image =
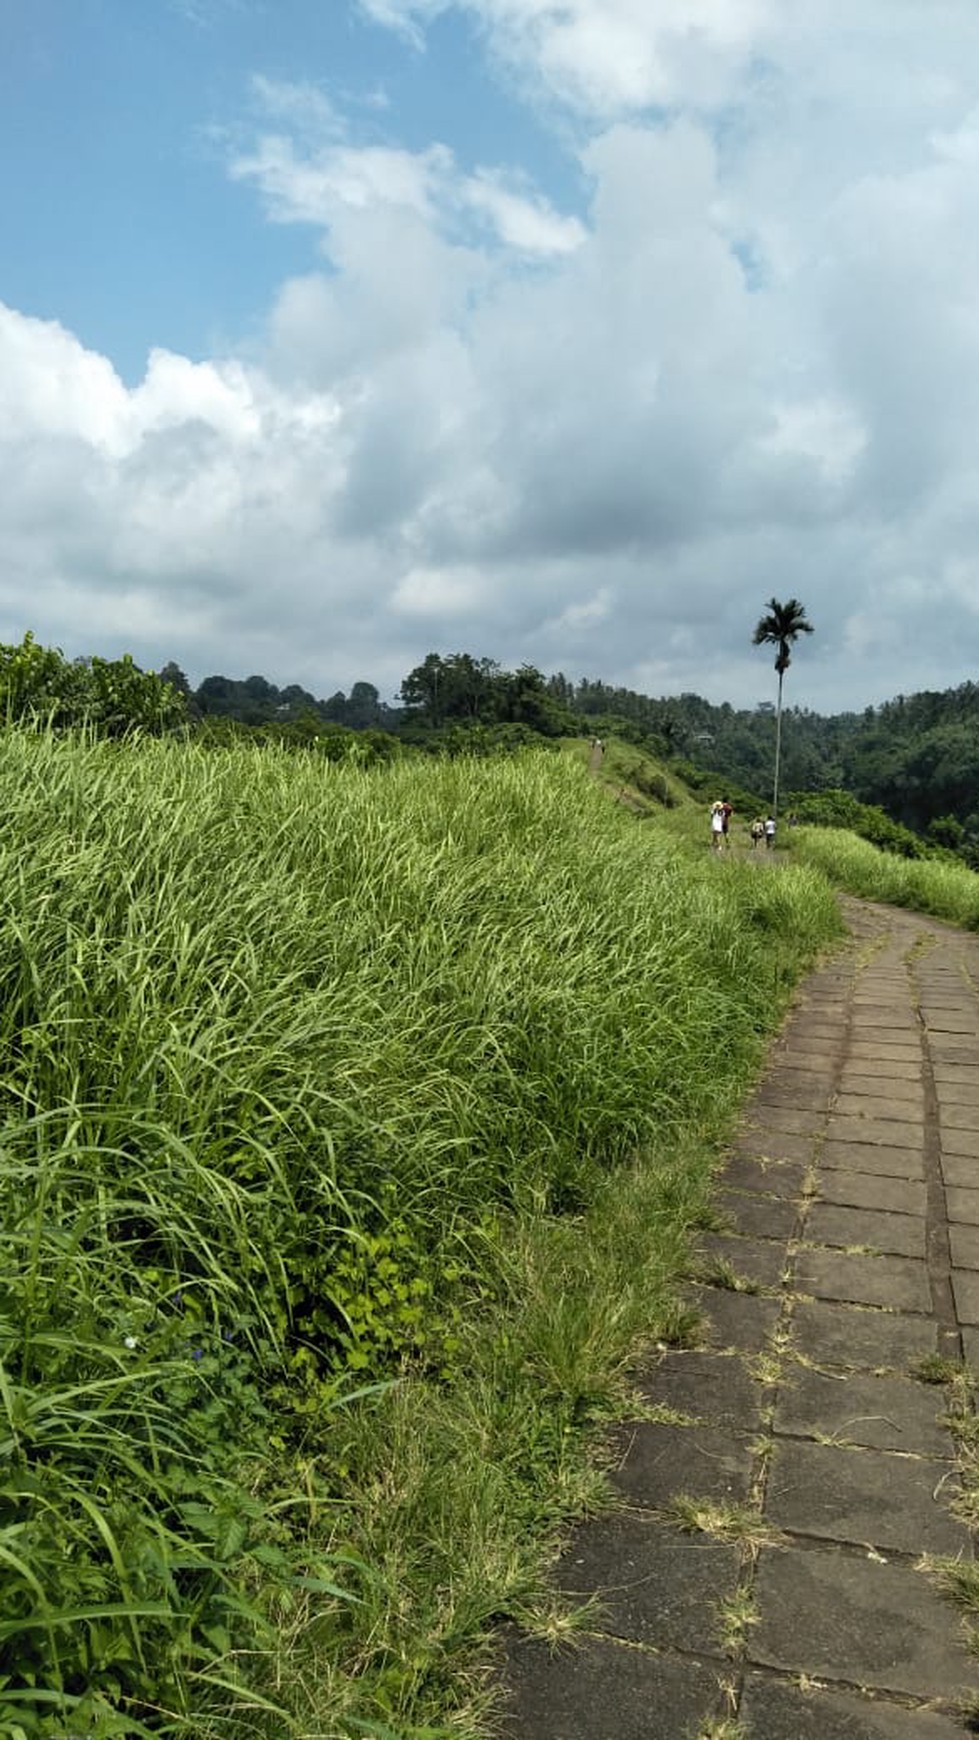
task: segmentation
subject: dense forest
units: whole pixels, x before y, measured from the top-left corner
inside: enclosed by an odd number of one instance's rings
[[[745,709],[713,704],[695,694],[655,698],[593,678],[571,679],[526,664],[511,672],[487,657],[430,654],[404,677],[396,703],[382,701],[376,685],[365,679],[321,699],[296,683],[282,688],[259,674],[239,679],[213,673],[195,687],[172,661],[157,674],[140,672],[131,660],[68,660],[27,636],[21,646],[0,648],[0,701],[10,716],[32,709],[61,723],[83,717],[112,733],[134,722],[153,731],[187,724],[215,742],[250,733],[340,754],[355,746],[365,759],[386,758],[406,746],[437,752],[485,752],[532,738],[618,734],[668,759],[697,789],[706,773],[762,803],[770,793],[775,723],[773,703]],[[782,788],[803,814],[852,826],[853,802],[880,809],[893,823],[936,845],[979,858],[979,685],[969,682],[952,689],[898,697],[876,707],[826,717],[797,706],[785,710],[782,743]]]

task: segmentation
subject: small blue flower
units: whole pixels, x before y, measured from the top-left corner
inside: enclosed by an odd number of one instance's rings
[[[202,1360],[204,1356],[204,1350],[201,1348],[196,1348],[192,1350],[192,1357],[195,1362]]]

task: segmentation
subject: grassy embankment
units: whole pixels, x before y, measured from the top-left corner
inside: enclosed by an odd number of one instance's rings
[[[979,929],[979,876],[965,866],[934,860],[912,860],[884,851],[843,829],[801,827],[791,833],[790,840],[794,858],[822,872],[832,883],[855,895],[927,913],[969,930]]]
[[[622,1402],[628,1362],[644,1337],[671,1333],[688,1231],[702,1216],[712,1157],[798,970],[838,924],[825,881],[814,870],[723,865],[615,805],[572,757],[542,753],[496,763],[416,763],[367,774],[265,750],[87,744],[7,732],[0,741],[2,833],[0,1242],[0,1735],[339,1737],[470,1733],[479,1716],[486,1634],[505,1613],[535,1625],[562,1625],[541,1576],[553,1530],[597,1498],[587,1434]]]

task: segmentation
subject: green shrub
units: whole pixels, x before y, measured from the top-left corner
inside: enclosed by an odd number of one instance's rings
[[[81,659],[69,663],[57,649],[40,647],[29,631],[19,645],[0,645],[0,716],[11,722],[33,721],[42,726],[88,726],[102,736],[120,736],[136,730],[146,733],[167,732],[187,722],[185,697],[155,673],[142,671],[128,654],[117,660]]]
[[[787,801],[788,807],[795,812],[801,822],[824,828],[847,829],[881,849],[911,859],[927,857],[927,847],[918,835],[890,818],[881,807],[861,803],[849,793],[841,790],[831,790],[814,794],[791,795]]]

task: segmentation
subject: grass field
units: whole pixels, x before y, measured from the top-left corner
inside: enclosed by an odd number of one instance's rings
[[[541,1574],[554,1529],[597,1498],[588,1435],[615,1407],[640,1340],[679,1329],[676,1285],[690,1229],[702,1215],[712,1159],[800,968],[839,926],[829,887],[816,869],[723,863],[613,804],[574,757],[540,752],[495,762],[406,762],[371,773],[265,749],[207,751],[179,743],[107,744],[8,732],[0,740],[3,875],[0,1199],[0,1733],[15,1736],[426,1736],[474,1732],[484,1705],[487,1638],[502,1615],[560,1626]]]
[[[968,929],[979,929],[979,877],[964,865],[927,859],[911,860],[877,848],[847,830],[805,827],[796,830],[792,836],[793,857],[823,872],[834,884],[858,896],[927,913]]]

